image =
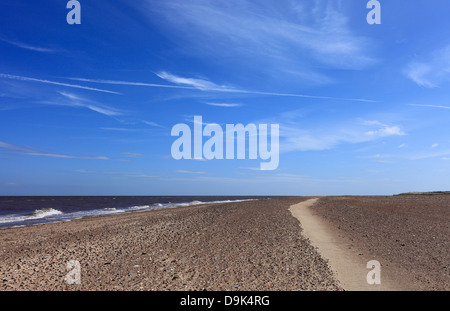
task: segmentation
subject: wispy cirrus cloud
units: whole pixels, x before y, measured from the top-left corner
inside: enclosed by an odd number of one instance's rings
[[[205,79],[193,78],[187,78],[174,75],[164,71],[155,74],[163,80],[169,81],[176,84],[190,86],[196,89],[210,91],[233,91],[232,87],[224,85],[218,85],[212,82]]]
[[[437,158],[444,160],[450,159],[450,150],[444,150],[442,151],[430,152],[426,151],[414,152],[405,153],[391,154],[378,154],[371,156],[367,158],[374,159],[402,159],[414,161],[419,160],[423,160]]]
[[[108,106],[75,94],[66,92],[57,92],[67,100],[47,101],[43,102],[44,104],[53,105],[65,106],[81,108],[85,108],[90,110],[107,116],[112,117],[120,116],[126,114],[122,111]]]
[[[431,66],[427,64],[423,63],[414,62],[410,63],[405,71],[408,78],[420,86],[431,88],[435,88],[436,84],[430,79],[430,76],[433,70]]]
[[[450,109],[450,106],[435,105],[421,104],[409,104],[409,106],[426,107],[431,108],[446,109]]]
[[[82,169],[74,169],[76,170],[72,170],[72,172],[80,174],[84,174],[103,175],[111,175],[127,177],[138,178],[151,178],[149,179],[157,178],[158,176],[146,174],[147,173],[137,172],[117,171],[98,171]]]
[[[121,153],[126,157],[131,158],[140,158],[145,156],[145,155],[141,153],[131,152],[125,152]]]
[[[94,160],[112,160],[108,157],[104,156],[95,156],[75,155],[63,154],[44,151],[37,149],[39,148],[24,146],[20,146],[0,141],[0,147],[8,152],[18,155],[35,156],[55,158],[66,159],[71,159]]]
[[[122,132],[140,132],[143,130],[139,129],[125,128],[113,128],[109,127],[107,128],[103,127],[105,128],[101,128],[101,130],[109,131]]]
[[[157,123],[152,121],[142,120],[141,121],[141,122],[149,126],[161,128],[165,128],[165,127]]]
[[[127,132],[136,133],[140,132],[142,133],[147,132],[150,130],[147,128],[136,128],[118,127],[102,127],[101,130],[109,131],[122,132]],[[142,121],[142,120],[139,122],[134,122],[131,124],[141,123],[145,124],[149,126],[161,129],[164,129],[165,127],[156,123],[147,121]]]
[[[270,92],[254,90],[248,90],[228,85],[218,84],[205,78],[191,77],[184,77],[163,71],[155,73],[159,78],[176,85],[157,84],[151,83],[137,82],[121,81],[98,79],[76,78],[66,78],[68,79],[86,82],[105,84],[130,86],[153,87],[198,90],[208,92],[217,92],[242,94],[264,96],[291,97],[331,100],[337,100],[361,102],[377,102],[374,100],[359,98],[344,98],[325,96],[319,96],[303,94],[276,92]]]
[[[164,74],[159,73],[158,76],[161,78],[173,83],[178,84],[187,85],[194,88],[204,91],[212,91],[219,92],[236,93],[254,95],[274,96],[283,97],[294,97],[314,99],[339,100],[349,101],[364,102],[375,102],[374,100],[359,98],[342,98],[326,96],[318,96],[302,94],[297,94],[277,92],[270,92],[250,90],[241,89],[233,87],[223,85],[219,85],[210,81],[205,79],[195,78],[188,78],[182,77],[164,72]]]
[[[193,0],[188,2],[180,0],[168,1],[147,0],[139,10],[159,26],[170,32],[174,38],[194,53],[202,55],[237,55],[246,60],[254,58],[272,65],[276,64],[278,68],[288,69],[294,65],[298,68],[305,68],[305,62],[298,63],[299,55],[310,60],[335,67],[358,69],[374,63],[375,59],[370,56],[370,40],[354,33],[350,27],[340,1],[320,1],[302,2],[286,1],[282,3],[278,1],[241,1],[237,2]]]
[[[266,171],[264,170],[263,170],[259,167],[237,167],[240,169],[244,170],[259,171]]]
[[[325,85],[330,84],[335,82],[335,79],[330,77],[325,74],[320,73],[310,69],[295,70],[287,69],[283,71],[286,75],[290,75],[294,78],[298,79],[301,81],[308,81],[314,83],[312,84],[321,85]]]
[[[407,134],[403,133],[399,126],[395,125],[390,126],[382,123],[378,121],[366,121],[365,120],[364,125],[378,127],[375,129],[364,132],[366,133],[364,134],[370,137],[378,138],[390,136],[402,136]]]
[[[387,126],[376,129],[377,130],[366,131],[362,128],[353,124],[348,125],[350,126],[346,126],[331,128],[327,131],[319,130],[314,130],[288,127],[282,128],[280,125],[280,131],[282,131],[279,136],[284,137],[284,141],[280,147],[280,151],[292,151],[296,150],[303,151],[315,151],[328,150],[342,144],[355,144],[373,141],[384,137],[395,136],[402,136],[407,134],[402,132],[399,126]]]
[[[413,61],[408,64],[404,71],[408,78],[420,86],[431,88],[439,87],[441,84],[450,82],[450,44],[433,52],[427,59],[419,61]]]
[[[2,41],[14,46],[17,47],[24,49],[38,52],[43,53],[54,53],[58,52],[57,50],[29,44],[20,41],[14,40],[10,40],[5,37],[1,35],[0,36],[0,41]]]
[[[28,82],[34,82],[48,84],[67,87],[99,92],[121,95],[121,93],[113,91],[101,89],[85,86],[73,84],[64,83],[60,82],[52,81],[44,79],[40,79],[27,77],[8,74],[2,73],[0,73],[0,78],[10,79]]]
[[[387,124],[378,120],[366,120],[359,118],[351,118],[346,120],[332,121],[327,120],[326,124],[318,123],[307,126],[302,123],[305,117],[301,117],[297,111],[293,111],[280,114],[271,119],[267,119],[257,123],[276,123],[280,124],[280,152],[303,151],[316,151],[329,150],[344,144],[356,144],[374,141],[379,139],[406,135],[399,125],[391,124]]]
[[[106,79],[91,79],[87,78],[71,77],[66,77],[66,79],[76,81],[93,83],[104,84],[114,85],[131,86],[151,87],[164,88],[187,89],[197,89],[196,87],[190,86],[183,86],[169,85],[153,83],[140,82],[130,81],[110,80]]]
[[[193,78],[187,78],[174,75],[164,71],[155,73],[155,75],[164,80],[165,80],[173,83],[177,85],[164,84],[130,81],[111,80],[105,79],[94,79],[74,77],[68,77],[65,79],[76,81],[93,83],[115,85],[148,87],[165,88],[184,89],[193,90],[214,91],[231,92],[234,90],[230,87],[224,86],[220,86],[212,82],[205,79]]]
[[[234,107],[238,107],[242,106],[242,104],[236,103],[222,103],[210,102],[206,102],[205,104],[210,106],[221,107],[230,108]]]
[[[204,171],[198,171],[182,170],[178,170],[175,172],[182,174],[192,174],[203,175],[207,173]]]

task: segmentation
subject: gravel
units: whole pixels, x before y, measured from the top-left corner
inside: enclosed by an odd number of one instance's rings
[[[382,265],[382,275],[389,276],[399,282],[408,283],[413,290],[450,290],[450,277],[449,273],[450,255],[450,194],[441,196],[412,196],[326,197],[320,199],[312,208],[315,214],[325,219],[332,227],[336,229],[336,233],[346,239],[353,248],[368,260],[373,259],[378,260]]]
[[[196,206],[74,220],[69,222],[0,230],[0,290],[155,290],[164,291],[187,290],[291,291],[300,290],[342,290],[325,261],[308,240],[302,237],[299,223],[288,210],[290,206],[308,198],[280,198],[245,202]],[[67,284],[65,278],[68,273],[67,264],[70,260],[79,261],[81,269],[81,284]]]

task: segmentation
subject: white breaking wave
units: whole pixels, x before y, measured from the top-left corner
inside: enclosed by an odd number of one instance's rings
[[[37,210],[31,214],[33,215],[28,217],[28,219],[37,219],[46,217],[54,215],[58,215],[63,214],[61,211],[51,208],[43,208],[45,209]]]
[[[0,217],[0,224],[3,223],[19,222],[29,220],[33,220],[40,219],[52,216],[64,214],[60,211],[52,208],[43,208],[45,209],[36,210],[32,213],[29,215],[25,215],[21,216],[17,215],[9,215],[4,217]]]
[[[150,205],[145,205],[141,206],[134,206],[127,208],[130,210],[139,210],[146,209],[150,208]]]
[[[56,209],[51,208],[47,208],[36,210],[30,214],[26,215],[13,214],[0,217],[0,224],[15,223],[19,223],[13,225],[13,227],[27,226],[20,224],[22,222],[32,222],[29,224],[40,224],[54,222],[67,221],[89,217],[93,217],[123,213],[130,213],[138,211],[151,210],[169,208],[186,207],[196,205],[207,204],[230,203],[249,201],[258,200],[256,199],[244,199],[240,200],[208,201],[204,202],[196,200],[189,202],[184,202],[174,203],[170,202],[166,203],[154,203],[150,205],[145,205],[133,206],[125,208],[106,208],[82,211],[64,213]]]

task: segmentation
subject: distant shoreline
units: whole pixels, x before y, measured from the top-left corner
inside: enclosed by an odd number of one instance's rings
[[[407,195],[441,195],[450,195],[450,191],[431,191],[429,192],[408,192],[404,193],[396,194],[396,196]]]
[[[236,202],[248,200],[263,199],[268,197],[220,196],[128,196],[78,196],[74,197],[70,196],[65,197],[55,196],[45,196],[41,197],[0,197],[0,229],[38,225],[48,223],[65,222],[77,219],[102,216],[148,210],[152,210],[168,208],[184,207],[192,205],[207,204],[211,203],[215,204],[220,203]]]

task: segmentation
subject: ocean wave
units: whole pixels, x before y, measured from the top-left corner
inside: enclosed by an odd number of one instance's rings
[[[9,227],[18,227],[37,224],[42,224],[52,222],[70,221],[76,219],[91,217],[103,216],[121,213],[130,213],[147,210],[156,209],[172,208],[185,207],[206,204],[231,203],[237,202],[252,201],[256,199],[242,199],[238,200],[228,200],[206,201],[195,200],[175,203],[170,202],[162,203],[150,203],[147,205],[137,205],[133,206],[116,208],[117,207],[106,207],[97,209],[66,212],[65,213],[57,209],[49,208],[38,209],[28,214],[13,214],[5,215],[0,217],[0,227],[1,229]]]
[[[35,219],[44,218],[50,216],[64,214],[60,211],[52,208],[46,208],[38,210],[37,210],[30,215],[32,216],[28,216],[27,219]]]
[[[21,222],[23,221],[40,219],[62,214],[64,213],[60,211],[52,208],[46,208],[42,209],[36,210],[35,211],[28,215],[9,215],[4,217],[0,217],[0,224],[3,223]]]
[[[137,210],[146,209],[150,208],[150,205],[144,205],[140,206],[134,206],[127,208],[130,210]]]

